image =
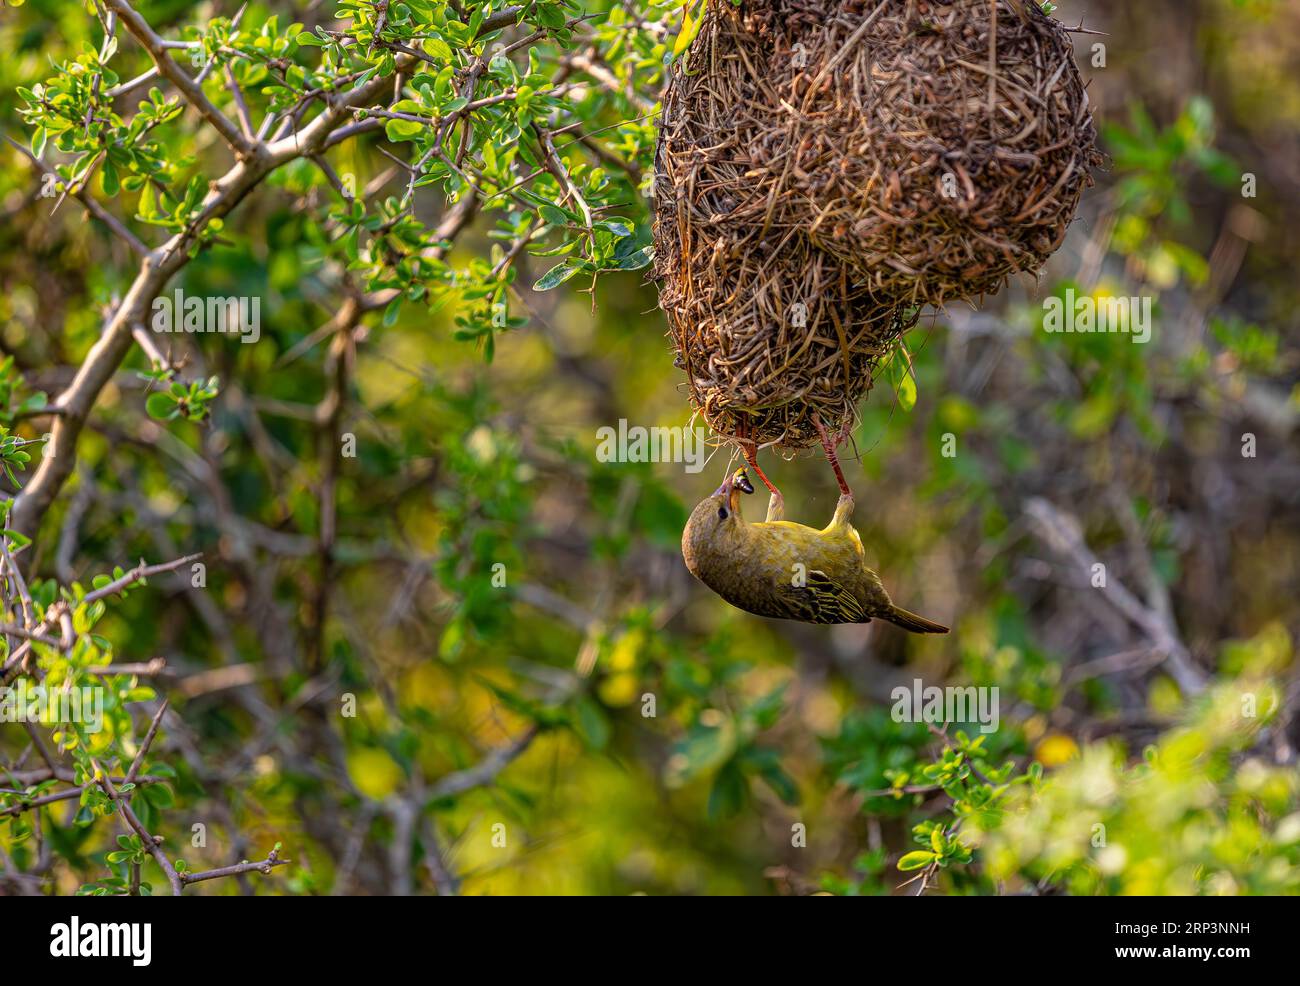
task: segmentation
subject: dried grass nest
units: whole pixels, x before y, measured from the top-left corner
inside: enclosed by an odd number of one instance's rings
[[[708,0],[703,20],[686,56],[676,64],[664,96],[656,163],[655,274],[680,366],[686,370],[692,401],[718,435],[801,449],[817,441],[814,413],[829,430],[851,421],[880,361],[916,318],[916,308],[995,292],[1014,272],[1035,272],[1060,245],[1099,156],[1086,92],[1075,65],[1068,31],[1028,0]]]

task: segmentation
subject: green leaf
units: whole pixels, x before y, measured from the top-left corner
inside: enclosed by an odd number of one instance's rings
[[[575,712],[574,729],[590,748],[597,750],[603,749],[607,745],[610,734],[610,727],[604,712],[597,703],[587,696],[582,696],[575,703]]]
[[[759,775],[786,805],[796,805],[800,803],[800,797],[798,788],[794,781],[778,763],[765,764]]]
[[[155,784],[144,788],[144,798],[155,807],[161,809],[173,807],[175,803],[174,796],[170,788],[164,784]]]
[[[1,532],[10,542],[11,548],[24,548],[32,543],[31,538],[17,531],[9,529],[5,529]]]
[[[413,139],[423,131],[424,125],[418,122],[398,119],[388,119],[385,124],[385,132],[389,141],[397,143]]]
[[[111,160],[106,159],[102,166],[100,176],[102,190],[106,196],[116,196],[120,189],[120,182],[117,169]]]
[[[431,37],[425,39],[422,45],[426,54],[434,58],[444,62],[451,62],[453,58],[453,53],[451,48],[446,41],[436,37]]]
[[[937,858],[935,853],[928,851],[918,851],[907,852],[899,861],[896,868],[905,872],[921,869],[931,864]]]
[[[709,795],[707,811],[710,818],[715,820],[735,816],[744,806],[748,791],[743,773],[736,761],[732,759],[716,775]]]
[[[653,249],[650,245],[618,258],[610,269],[619,270],[637,270],[646,266],[653,260]],[[628,239],[621,242],[630,242]]]
[[[916,382],[910,370],[905,368],[901,379],[896,389],[900,407],[905,411],[911,411],[915,406],[917,398]]]
[[[146,411],[150,417],[159,420],[166,420],[172,417],[177,413],[178,405],[176,399],[169,394],[162,392],[154,392],[146,399]]]
[[[533,286],[533,291],[542,292],[550,290],[564,283],[578,273],[579,269],[566,260],[547,271]]]
[[[571,222],[571,217],[560,208],[548,204],[539,206],[539,213],[544,221],[553,226],[565,226]]]

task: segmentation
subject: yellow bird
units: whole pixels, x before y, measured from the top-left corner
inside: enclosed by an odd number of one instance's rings
[[[831,524],[821,531],[783,520],[783,504],[774,486],[766,522],[748,523],[742,518],[741,495],[755,492],[743,467],[730,475],[718,490],[695,507],[683,533],[683,557],[690,572],[730,604],[753,614],[817,624],[863,623],[877,617],[914,633],[948,633],[948,628],[894,605],[876,573],[867,567],[859,534],[849,522],[855,501],[841,477],[841,494]],[[839,477],[838,463],[831,457]]]

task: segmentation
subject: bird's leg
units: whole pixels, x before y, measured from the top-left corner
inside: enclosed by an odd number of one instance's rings
[[[746,460],[765,486],[769,489],[771,495],[768,506],[766,518],[767,522],[782,520],[784,516],[784,503],[783,496],[765,474],[757,462],[757,443],[748,439],[749,431],[749,425],[747,419],[741,426],[741,449]]]
[[[812,416],[813,424],[817,430],[826,455],[835,473],[841,492],[842,498],[846,497],[852,500],[852,492],[847,483],[838,460],[836,449],[837,441],[833,441],[828,435],[818,416],[815,412]],[[837,440],[842,440],[844,434],[842,433]]]

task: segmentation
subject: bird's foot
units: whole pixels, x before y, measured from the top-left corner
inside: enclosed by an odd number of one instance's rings
[[[784,520],[785,515],[783,495],[778,490],[772,489],[765,520],[769,523]]]
[[[826,455],[835,473],[842,494],[841,501],[846,497],[852,502],[852,493],[845,478],[838,460],[836,449],[837,444],[844,439],[845,432],[842,428],[840,435],[834,440],[830,438],[818,415],[815,412],[812,416],[812,421],[818,433]]]
[[[831,526],[836,527],[848,524],[854,509],[855,502],[851,493],[841,493],[833,517]]]
[[[749,432],[749,425],[746,421],[741,427],[741,448],[744,456],[749,465],[754,471],[771,494],[773,499],[783,504],[783,499],[780,492],[769,479],[758,464],[757,459],[757,444],[748,438]],[[773,507],[769,504],[769,516]]]

